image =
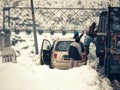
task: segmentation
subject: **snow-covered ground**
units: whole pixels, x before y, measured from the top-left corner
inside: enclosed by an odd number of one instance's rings
[[[95,55],[94,52],[95,49],[90,49],[91,54],[94,58],[96,60],[90,60],[90,62],[86,65],[79,67],[66,70],[52,69],[51,69],[46,65],[41,66],[39,63],[39,55],[36,55],[32,52],[34,52],[34,48],[33,44],[34,44],[33,38],[33,34],[29,35],[24,34],[26,33],[21,33],[18,35],[14,35],[16,34],[12,33],[12,38],[17,38],[15,39],[23,40],[23,42],[18,41],[18,43],[14,46],[11,47],[15,49],[17,56],[17,63],[2,63],[2,59],[0,56],[0,90],[113,90],[109,81],[106,77],[102,76],[95,70],[95,66],[97,65],[98,61],[98,60]],[[38,42],[39,50],[43,38],[48,38],[52,43],[52,39],[61,38],[69,38],[73,36],[73,34],[66,34],[64,37],[62,34],[56,34],[56,32],[54,36],[51,36],[49,33],[47,34],[44,33],[43,35],[38,35]],[[93,45],[91,45],[91,48],[93,48]],[[84,35],[83,37],[82,41],[84,39]]]
[[[89,60],[88,64],[83,66],[66,70],[51,69],[46,65],[41,66],[39,63],[40,58],[39,55],[40,54],[36,55],[34,53],[35,51],[33,38],[33,34],[29,35],[27,35],[24,33],[20,33],[19,35],[15,35],[13,31],[12,35],[11,40],[15,39],[18,41],[16,45],[11,47],[15,49],[17,57],[17,63],[2,63],[2,59],[1,54],[2,54],[0,51],[0,90],[113,90],[109,81],[107,77],[102,76],[97,72],[95,68],[98,63],[98,59],[95,56],[94,50],[95,52],[95,50],[91,44],[91,52],[90,57],[93,58]],[[109,3],[110,3],[116,6],[116,2],[118,6],[119,4],[120,0],[70,0],[35,0],[34,4],[35,6],[44,7],[64,7],[62,8],[69,7],[73,8],[72,7],[76,8],[85,7],[89,8],[94,6],[94,7],[98,6],[99,8],[102,7],[107,7]],[[2,8],[5,6],[15,6],[13,7],[22,6],[30,6],[30,0],[0,0],[0,19],[2,22],[3,18],[2,13],[3,15]],[[43,38],[49,39],[52,43],[53,39],[60,38],[69,38],[73,36],[73,34],[67,34],[64,36],[61,34],[55,33],[54,37],[53,35],[52,37],[49,33],[45,34],[45,33],[42,35],[38,35],[38,43],[39,51],[41,46]],[[3,23],[0,23],[0,27],[2,28]],[[83,37],[82,41],[85,38]]]

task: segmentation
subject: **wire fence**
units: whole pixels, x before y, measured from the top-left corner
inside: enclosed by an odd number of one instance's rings
[[[36,29],[39,30],[43,30],[44,32],[53,31],[57,32],[64,31],[70,32],[76,29],[77,30],[88,30],[89,25],[93,22],[99,23],[98,22],[100,13],[105,10],[108,10],[105,8],[100,8],[102,9],[96,8],[41,8],[37,7],[33,9],[35,10],[35,15]],[[28,30],[32,30],[33,28],[32,16],[31,12],[31,8],[27,7],[4,7],[3,12],[3,26],[5,30],[22,30],[20,31]]]

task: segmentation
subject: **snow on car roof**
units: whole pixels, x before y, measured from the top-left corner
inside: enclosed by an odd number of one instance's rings
[[[59,38],[55,40],[59,41],[74,41],[74,39],[72,38]]]

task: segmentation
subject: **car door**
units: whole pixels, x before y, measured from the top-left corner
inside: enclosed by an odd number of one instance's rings
[[[49,40],[45,39],[43,39],[43,40],[40,53],[40,64],[43,65],[43,64],[50,65],[51,59],[51,44]]]

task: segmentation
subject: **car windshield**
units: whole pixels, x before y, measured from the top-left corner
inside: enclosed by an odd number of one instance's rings
[[[60,51],[68,51],[69,47],[71,43],[72,42],[74,41],[59,41],[56,46],[55,49],[55,50]]]

